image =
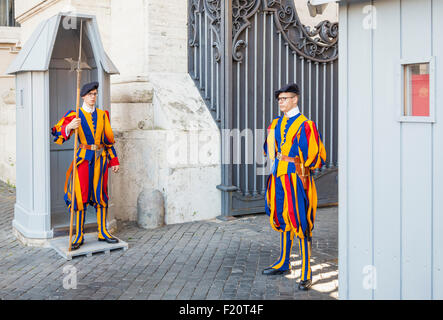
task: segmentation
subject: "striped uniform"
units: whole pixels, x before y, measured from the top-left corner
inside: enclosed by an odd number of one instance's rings
[[[97,213],[98,235],[100,239],[110,238],[112,237],[106,229],[106,219],[108,203],[108,192],[107,188],[108,174],[108,168],[119,164],[118,158],[115,150],[113,146],[115,142],[113,133],[110,124],[108,112],[96,108],[92,113],[87,112],[80,108],[79,111],[79,117],[81,120],[81,125],[78,130],[78,143],[86,145],[103,145],[104,147],[101,152],[79,148],[76,157],[77,172],[76,172],[74,209],[77,213],[76,224],[76,236],[73,243],[83,243],[85,212],[88,203],[96,207]],[[76,116],[76,112],[71,110],[66,113],[52,129],[52,133],[55,143],[61,144],[68,140],[75,130],[72,130],[67,137],[66,132],[66,127]],[[66,174],[65,191],[64,199],[69,209],[71,208],[71,180],[73,163],[72,163]]]
[[[315,124],[299,113],[289,118],[283,115],[274,119],[268,129],[268,136],[264,146],[265,154],[274,161],[272,172],[268,177],[265,195],[265,210],[270,219],[270,224],[274,230],[281,232],[281,252],[280,259],[272,267],[276,269],[286,270],[290,269],[289,258],[294,236],[299,239],[300,253],[302,260],[302,275],[301,280],[311,279],[309,241],[312,236],[317,205],[317,195],[314,180],[310,174],[310,170],[320,168],[325,164],[326,152]],[[275,157],[277,152],[292,158],[298,157],[309,173],[305,190],[301,179],[297,173],[295,164],[291,162],[280,160]]]

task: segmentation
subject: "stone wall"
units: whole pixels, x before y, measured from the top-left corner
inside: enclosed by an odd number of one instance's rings
[[[103,44],[105,50],[109,50],[110,42],[110,34],[111,30],[110,26],[111,22],[110,11],[110,6],[111,0],[96,0],[92,1],[86,0],[47,0],[43,1],[39,0],[29,0],[25,1],[16,1],[16,14],[15,14],[17,22],[21,24],[21,42],[25,43],[40,22],[49,18],[61,12],[73,11],[91,15],[95,15],[98,23]]]
[[[220,214],[220,193],[215,186],[220,183],[220,173],[219,157],[220,143],[219,132],[198,91],[187,73],[187,1],[175,0],[171,1],[137,0],[132,1],[112,0],[111,5],[112,29],[112,41],[110,55],[121,74],[112,77],[112,100],[111,123],[117,138],[116,148],[121,162],[121,174],[113,175],[110,188],[113,210],[117,218],[133,220],[137,220],[137,199],[143,190],[158,190],[163,194],[166,224],[213,218]],[[192,158],[200,150],[209,150],[198,159]],[[200,139],[201,149],[195,138]],[[123,20],[126,28],[121,28]]]
[[[15,82],[14,77],[5,74],[5,70],[15,57],[17,52],[17,47],[20,36],[20,28],[8,27],[0,27],[0,179],[14,186],[16,179],[15,163],[16,155],[16,131],[15,98]]]
[[[5,85],[5,81],[0,81],[0,85],[3,88],[8,87],[10,88],[0,93],[0,179],[9,184],[15,185],[16,175],[15,169],[16,149],[16,132],[15,109],[15,93],[14,86],[10,84]]]
[[[167,74],[151,74],[148,82],[130,83],[134,94],[124,97],[122,93],[127,83],[115,83],[112,88],[119,88],[113,91],[111,121],[117,141],[116,148],[121,164],[121,172],[117,175],[113,175],[110,188],[113,210],[117,218],[133,220],[137,220],[137,199],[143,190],[158,190],[163,194],[165,211],[165,224],[212,218],[220,214],[220,195],[215,186],[220,183],[219,151],[220,147],[219,132],[198,92],[189,76],[184,73],[169,73]],[[141,99],[132,100],[136,95],[141,93]]]

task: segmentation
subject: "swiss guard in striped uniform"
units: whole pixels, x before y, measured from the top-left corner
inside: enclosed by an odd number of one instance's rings
[[[299,289],[308,290],[312,283],[312,278],[310,262],[310,253],[312,238],[312,232],[316,213],[317,201],[317,195],[314,180],[310,171],[319,168],[325,164],[326,154],[321,138],[314,122],[309,120],[301,114],[297,105],[300,93],[297,84],[289,84],[275,92],[275,97],[278,101],[282,116],[275,118],[268,129],[268,136],[264,146],[265,154],[274,161],[272,171],[268,178],[265,196],[265,208],[273,229],[281,233],[281,253],[278,261],[262,271],[266,275],[285,274],[290,273],[290,255],[294,238],[298,239],[302,264]]]
[[[79,118],[76,118],[76,111],[69,110],[52,129],[55,143],[61,144],[68,140],[78,127],[78,139],[79,146],[76,158],[77,171],[76,173],[74,210],[76,214],[76,234],[70,250],[76,250],[83,244],[84,238],[85,211],[88,204],[92,205],[96,208],[98,229],[98,240],[116,244],[119,240],[115,238],[107,231],[106,224],[108,201],[108,192],[107,188],[108,176],[108,167],[116,174],[119,170],[119,162],[114,146],[114,136],[110,124],[108,112],[95,108],[97,94],[98,82],[91,82],[82,87],[80,94],[84,101],[82,106],[79,110]],[[72,204],[71,195],[71,178],[73,165],[72,163],[66,174],[65,191],[64,198],[69,210]]]

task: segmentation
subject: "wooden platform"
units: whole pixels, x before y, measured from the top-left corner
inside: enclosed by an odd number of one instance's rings
[[[74,257],[79,256],[85,256],[89,257],[96,253],[104,252],[106,254],[110,254],[111,250],[123,249],[124,251],[128,249],[128,244],[118,238],[119,242],[115,244],[110,244],[106,242],[97,240],[97,232],[92,233],[86,233],[84,236],[84,243],[79,249],[69,252],[68,249],[69,240],[69,236],[61,237],[57,237],[50,241],[50,247],[56,251],[63,257],[68,260],[70,260]]]

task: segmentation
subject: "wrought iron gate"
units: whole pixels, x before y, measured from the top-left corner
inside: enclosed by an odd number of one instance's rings
[[[337,170],[338,78],[338,24],[324,20],[311,30],[301,23],[292,0],[188,0],[188,30],[189,34],[188,59],[188,72],[194,80],[222,133],[222,183],[218,187],[222,192],[222,215],[226,216],[260,212],[264,211],[264,195],[266,179],[269,170],[262,149],[267,127],[273,118],[281,114],[272,92],[287,83],[295,82],[300,86],[301,94],[299,105],[301,112],[317,124],[325,145],[328,157],[327,168],[315,173],[321,177],[326,171]]]

